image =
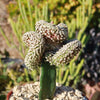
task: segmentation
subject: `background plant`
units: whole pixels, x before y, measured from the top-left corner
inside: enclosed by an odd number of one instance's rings
[[[86,29],[89,24],[90,20],[92,17],[92,2],[91,0],[87,1],[82,0],[84,1],[80,2],[80,6],[77,7],[76,12],[76,17],[74,18],[70,21],[66,21],[66,22],[68,26],[69,34],[69,38],[71,38],[75,37],[81,41],[83,47],[85,46],[89,38],[85,32]],[[80,59],[79,55],[82,53],[80,51],[80,54],[78,55],[76,59],[77,59],[81,62],[77,64],[75,64],[75,60],[73,61],[67,66],[65,67],[69,68],[66,73],[64,70],[63,72],[59,72],[60,76],[59,74],[60,77],[62,73],[63,75],[63,77],[64,77],[65,75],[65,79],[62,80],[62,78],[59,78],[59,82],[60,82],[67,85],[71,82],[75,84],[72,84],[74,88],[78,82],[78,80],[80,80],[84,74],[84,69],[82,73],[81,71],[82,67],[84,63],[84,58],[82,59],[80,61]],[[75,75],[74,75],[76,71],[76,74],[78,70],[78,75],[77,73],[75,78]],[[75,66],[77,66],[76,70],[74,70]],[[85,12],[86,10],[84,9],[87,9],[87,12]],[[69,73],[69,77],[67,76]],[[71,70],[73,69],[74,71]],[[87,6],[88,4],[88,8]],[[61,71],[60,69],[59,71]],[[80,78],[79,76],[80,74]],[[64,80],[66,79],[68,80]]]
[[[90,37],[87,44],[86,45],[83,51],[82,52],[81,58],[85,58],[86,59],[85,62],[84,66],[83,66],[86,72],[85,77],[84,75],[84,80],[86,80],[88,84],[88,80],[91,80],[95,83],[93,84],[97,84],[100,80],[99,75],[100,77],[100,64],[99,62],[100,58],[100,54],[99,56],[100,52],[100,5],[99,7],[100,3],[100,2],[96,1],[94,1],[94,3],[93,7],[94,11],[95,11],[92,19],[90,23],[91,23],[89,27],[88,25],[88,30],[91,30],[87,33]]]

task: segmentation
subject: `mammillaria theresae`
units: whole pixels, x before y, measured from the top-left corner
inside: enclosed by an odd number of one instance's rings
[[[67,40],[68,34],[68,29],[66,25],[62,23],[61,23],[57,25],[55,25],[51,23],[49,23],[43,20],[41,20],[37,22],[36,23],[35,27],[36,31],[37,32],[41,34],[42,34],[45,39],[46,44],[45,45],[46,51],[48,51],[49,49],[49,51],[53,50],[58,49],[62,46],[62,42],[65,40]]]
[[[26,56],[24,61],[26,66],[30,69],[32,69],[30,70],[34,69],[34,67],[38,66],[40,63],[41,58],[45,49],[44,47],[44,43],[45,43],[42,35],[36,32],[32,31],[28,32],[23,35],[23,40],[27,47],[28,45],[29,49],[29,50]]]
[[[68,30],[66,25],[62,23],[55,25],[51,23],[49,23],[45,21],[41,20],[41,21],[36,22],[35,29],[36,27],[36,32],[28,32],[23,35],[23,40],[28,47],[29,45],[29,49],[28,53],[25,58],[25,63],[28,68],[34,70],[34,66],[36,66],[41,63],[41,70],[40,85],[39,100],[50,99],[52,99],[54,95],[56,86],[56,66],[62,65],[64,64],[68,64],[73,57],[79,52],[81,48],[81,44],[80,41],[76,40],[71,40],[73,41],[67,42],[66,43],[63,41],[67,41],[68,34]]]
[[[81,47],[81,43],[77,40],[72,40],[72,41],[64,45],[63,44],[63,48],[62,46],[58,51],[53,52],[49,52],[45,55],[46,61],[47,61],[52,65],[56,65],[57,66],[67,64],[71,61],[71,58],[72,60],[74,56],[80,51]]]
[[[57,43],[64,41],[66,38],[67,40],[68,34],[68,30],[66,25],[62,23],[61,23],[57,25],[55,25],[51,23],[46,22],[42,20],[37,22],[36,23],[36,27],[35,25],[36,31],[37,32],[41,34],[43,34],[44,37],[48,39],[49,39],[54,42],[59,42]]]

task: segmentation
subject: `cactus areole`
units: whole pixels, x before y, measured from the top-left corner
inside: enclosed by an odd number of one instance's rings
[[[28,45],[29,49],[29,50],[25,58],[25,64],[28,68],[29,69],[34,70],[34,68],[39,66],[40,64],[41,66],[40,85],[39,100],[52,99],[54,95],[56,86],[56,67],[67,64],[72,60],[75,55],[79,52],[81,48],[81,42],[75,39],[70,41],[67,41],[68,33],[68,29],[66,25],[62,23],[55,25],[51,23],[49,23],[43,20],[39,20],[41,21],[36,22],[35,28],[36,30],[35,32],[33,31],[28,32],[23,35],[23,40],[27,47]]]

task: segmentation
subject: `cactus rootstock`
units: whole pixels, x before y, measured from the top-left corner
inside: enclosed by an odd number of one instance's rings
[[[34,70],[35,67],[40,65],[41,63],[41,72],[40,83],[40,87],[39,100],[50,99],[52,99],[54,95],[56,83],[56,66],[67,64],[72,60],[75,55],[79,52],[81,48],[81,44],[80,41],[76,40],[71,40],[73,41],[68,42],[67,38],[68,36],[68,29],[66,25],[66,24],[61,23],[57,25],[55,25],[51,23],[49,23],[43,20],[41,20],[37,22],[36,23],[35,27],[36,31],[35,32],[33,31],[28,32],[23,35],[23,40],[27,47],[28,45],[29,49],[29,50],[25,58],[25,64],[28,68],[29,69]]]

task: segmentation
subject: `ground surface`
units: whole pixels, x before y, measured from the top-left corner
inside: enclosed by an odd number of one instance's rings
[[[9,3],[10,2],[15,1],[13,0],[0,0],[0,27],[1,27],[8,38],[9,40],[12,33],[13,33],[10,25],[8,21],[9,14],[8,14],[7,10],[7,6]],[[0,52],[4,53],[5,49],[6,50],[11,54],[9,55],[13,58],[20,58],[18,51],[13,47],[14,46],[8,47],[9,46],[5,43],[7,42],[5,41],[3,36],[2,36],[0,32]],[[13,37],[15,41],[11,41],[11,42],[15,42],[17,40],[15,39],[17,38]]]

